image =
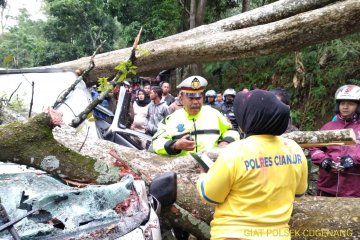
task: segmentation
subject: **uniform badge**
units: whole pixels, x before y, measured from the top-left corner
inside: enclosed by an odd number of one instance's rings
[[[196,77],[192,80],[191,85],[192,89],[196,89],[196,90],[200,88],[201,85],[199,79],[196,78]]]
[[[178,132],[182,132],[185,131],[184,124],[178,124],[176,127],[178,131]]]

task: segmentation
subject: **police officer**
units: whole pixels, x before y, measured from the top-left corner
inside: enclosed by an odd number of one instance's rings
[[[218,107],[219,111],[220,111],[228,118],[232,125],[234,129],[238,130],[238,125],[235,119],[234,110],[233,103],[234,105],[234,99],[236,95],[236,91],[233,89],[229,88],[224,91],[223,98],[224,99],[223,103],[219,106]]]
[[[248,137],[243,140],[234,142],[227,146],[225,151],[221,151],[215,163],[206,174],[201,174],[197,183],[197,187],[200,197],[206,202],[215,206],[215,210],[211,224],[211,239],[262,239],[281,240],[290,239],[288,223],[293,209],[293,204],[295,197],[299,197],[307,191],[307,160],[300,146],[292,140],[281,137],[287,127],[289,116],[289,108],[278,100],[273,94],[263,90],[254,90],[246,93],[240,93],[236,96],[234,104],[236,119],[240,127]]]
[[[203,97],[204,89],[207,85],[207,80],[200,76],[191,76],[180,83],[177,87],[180,92],[180,100],[183,104],[183,108],[176,111],[172,114],[166,117],[159,125],[158,130],[153,137],[153,148],[156,153],[163,155],[186,155],[190,152],[199,152],[217,147],[222,147],[235,140],[239,139],[239,134],[236,130],[231,130],[232,126],[220,112],[208,106],[203,106]]]

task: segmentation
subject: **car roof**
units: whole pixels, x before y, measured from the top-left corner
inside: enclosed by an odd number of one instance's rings
[[[37,67],[33,68],[29,68],[13,69],[0,68],[0,74],[12,74],[31,73],[47,73],[64,72],[69,72],[69,71],[73,72],[74,71],[70,69],[66,69],[47,67]]]
[[[39,113],[43,111],[48,107],[53,105],[58,98],[64,92],[77,80],[78,76],[73,70],[69,69],[42,67],[37,67],[35,68],[9,69],[0,69],[0,98],[3,96],[7,98],[12,96],[11,100],[16,100],[27,112],[32,106],[32,112]],[[72,92],[68,96],[66,100],[66,104],[63,104],[56,109],[63,112],[63,122],[68,123],[91,103],[91,96],[84,82],[80,81]]]

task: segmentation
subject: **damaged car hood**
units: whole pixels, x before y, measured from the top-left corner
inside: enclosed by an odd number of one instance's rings
[[[143,222],[148,219],[150,212],[150,208],[148,203],[145,185],[143,181],[134,180],[130,175],[122,178],[121,182],[109,185],[99,186],[90,186],[80,189],[68,186],[60,181],[44,173],[36,171],[31,171],[16,173],[6,173],[0,174],[0,194],[2,203],[11,220],[18,219],[30,211],[36,210],[34,213],[24,218],[14,225],[21,239],[62,239],[66,238],[79,239],[89,238],[104,239],[113,239],[121,237],[135,229]],[[0,239],[12,239],[11,234],[6,230],[0,231]],[[0,227],[5,223],[0,220]]]

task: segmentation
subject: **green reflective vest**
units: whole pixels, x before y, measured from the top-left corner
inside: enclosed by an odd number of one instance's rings
[[[158,131],[154,134],[152,143],[153,149],[157,154],[164,155],[175,155],[179,156],[186,155],[190,152],[184,150],[175,152],[170,150],[169,146],[185,135],[190,133],[192,138],[196,143],[196,148],[192,151],[196,152],[200,152],[211,149],[217,146],[220,141],[228,141],[230,142],[239,139],[239,134],[236,130],[232,129],[232,126],[224,116],[217,110],[208,106],[203,106],[197,115],[189,115],[184,109],[180,109],[169,115],[159,124]]]

